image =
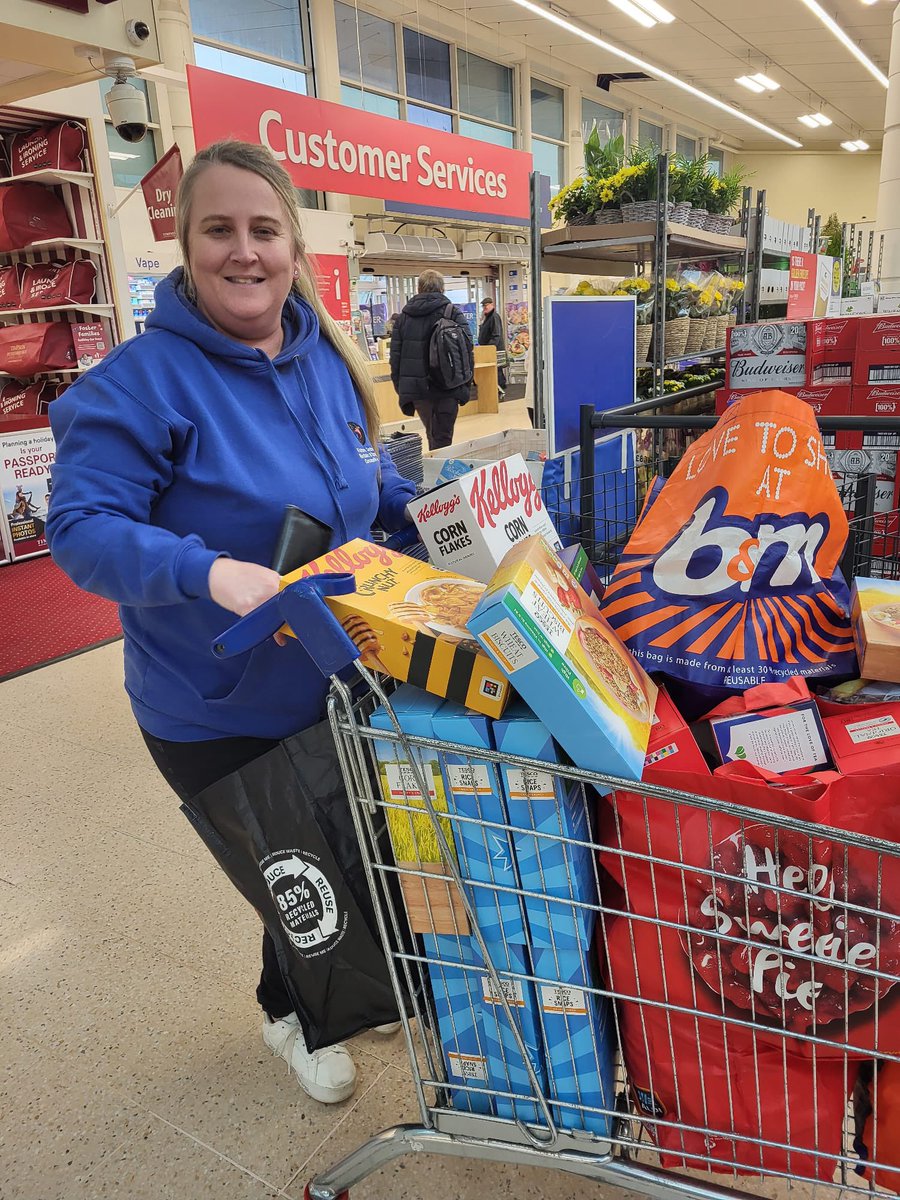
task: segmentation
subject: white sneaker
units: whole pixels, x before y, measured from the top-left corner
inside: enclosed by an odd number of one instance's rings
[[[302,1029],[297,1015],[293,1012],[284,1018],[274,1020],[264,1013],[263,1040],[275,1055],[284,1059],[302,1087],[310,1097],[323,1104],[339,1103],[349,1098],[356,1088],[357,1074],[352,1058],[344,1045],[339,1044],[311,1052],[307,1049]]]
[[[394,1036],[401,1028],[401,1022],[397,1021],[372,1027],[371,1032],[386,1037]]]

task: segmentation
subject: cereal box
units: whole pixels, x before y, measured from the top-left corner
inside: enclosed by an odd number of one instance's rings
[[[481,1016],[481,977],[467,939],[441,935],[423,935],[422,942],[432,989],[439,1033],[449,1080],[451,1102],[455,1108],[485,1114],[493,1114],[488,1067],[487,1043]]]
[[[512,681],[517,691],[549,729],[578,766],[629,779],[641,779],[657,689],[555,553],[536,535],[511,548],[470,618],[469,628]]]
[[[350,572],[356,576],[356,593],[326,598],[330,608],[359,649],[364,666],[413,684],[433,694],[455,700],[488,716],[500,716],[509,698],[509,684],[468,632],[465,625],[484,589],[483,584],[357,538],[284,577],[281,586],[316,574]]]
[[[482,466],[411,502],[407,510],[414,522],[434,564],[462,572],[486,584],[511,546],[532,534],[540,534],[556,549],[561,545],[531,472],[521,454],[515,454],[498,462]]]
[[[859,662],[859,673],[863,678],[900,683],[900,580],[856,578],[854,582],[851,597],[851,612]]]

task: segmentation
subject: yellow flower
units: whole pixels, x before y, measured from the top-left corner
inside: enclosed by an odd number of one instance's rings
[[[676,292],[679,290],[679,286],[677,282],[673,279],[667,279],[665,285],[667,291],[672,292]]]

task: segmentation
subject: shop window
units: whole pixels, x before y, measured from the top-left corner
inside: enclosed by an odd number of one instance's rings
[[[100,93],[104,104],[105,126],[114,184],[119,187],[131,188],[137,185],[145,174],[157,161],[156,139],[157,123],[151,122],[144,138],[138,142],[127,142],[120,137],[105,111],[105,96],[116,81],[111,77],[99,81]],[[147,100],[148,112],[153,113],[150,95],[146,81],[133,77],[129,82],[142,92]]]
[[[600,134],[601,145],[605,145],[610,141],[625,134],[625,121],[623,113],[615,109],[583,97],[582,102],[582,138],[586,141],[595,126]]]
[[[342,83],[341,88],[341,103],[370,112],[391,117],[399,118],[400,114],[399,100],[373,92],[365,91]]]
[[[450,47],[447,43],[423,34],[415,30],[404,27],[403,34],[404,61],[406,80],[406,94],[411,98],[445,108],[452,108]]]
[[[303,34],[298,0],[190,0],[190,15],[194,34],[200,37],[240,47],[271,57],[299,63],[305,63]]]
[[[724,151],[718,148],[712,147],[709,150],[709,168],[712,174],[721,177],[725,170],[724,161]]]
[[[638,143],[642,146],[652,145],[658,152],[662,152],[663,142],[663,128],[649,121],[639,120],[638,127]]]
[[[510,148],[514,148],[514,135],[512,131],[503,129],[480,122],[460,117],[459,126],[459,133],[464,136]]]
[[[565,110],[563,89],[532,78],[530,87],[531,97],[531,131],[533,135],[561,142],[565,140],[564,110]]]
[[[534,170],[550,177],[551,196],[555,195],[560,189],[564,181],[565,169],[565,152],[563,147],[554,143],[532,138],[532,149]]]
[[[194,47],[196,65],[221,73],[301,94],[308,94],[308,83],[307,74],[283,64],[237,53],[196,41]]]
[[[676,138],[676,153],[691,161],[697,158],[697,144],[696,140],[685,135],[678,134]]]
[[[336,0],[335,9],[340,72],[342,78],[396,93],[398,89],[398,77],[395,28],[391,22],[360,10],[353,6]]]
[[[513,70],[458,48],[457,55],[459,98],[459,111],[470,116],[505,125],[513,125]]]
[[[446,132],[453,132],[453,119],[450,113],[414,104],[407,103],[407,119],[413,123]]]

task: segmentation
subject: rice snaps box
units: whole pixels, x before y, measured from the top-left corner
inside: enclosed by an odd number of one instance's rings
[[[443,935],[422,935],[422,943],[433,994],[436,1018],[450,1086],[450,1096],[453,1107],[466,1111],[493,1115],[494,1110],[489,1088],[487,1041],[482,1021],[482,996],[481,977],[467,939]],[[453,1082],[466,1086],[453,1088]]]
[[[900,580],[856,578],[853,583],[851,598],[851,611],[859,661],[859,673],[863,678],[900,683]]]
[[[480,467],[411,502],[407,510],[414,522],[434,564],[440,567],[459,570],[486,584],[511,546],[533,534],[540,534],[556,549],[561,544],[530,470],[521,454],[515,454],[499,462]]]
[[[807,382],[806,366],[807,338],[806,322],[779,322],[734,326],[728,330],[726,365],[726,387],[731,390],[752,391],[782,387],[804,387]]]
[[[605,1137],[610,1134],[615,1106],[615,1086],[614,1067],[616,1048],[616,1034],[609,1001],[590,990],[592,980],[585,952],[568,952],[545,949],[534,951],[534,970],[543,1026],[551,1099],[560,1102],[551,1109],[558,1124],[566,1129],[584,1129]]]
[[[471,631],[514,683],[515,689],[548,728],[578,766],[628,779],[641,778],[657,689],[555,553],[536,535],[511,548],[468,622]]]
[[[663,486],[653,490],[605,593],[601,611],[643,667],[686,686],[677,698],[683,707],[693,694],[703,706],[687,716],[698,715],[729,694],[796,675],[811,677],[854,673],[855,661],[849,619],[849,595],[837,567],[847,539],[848,525],[814,415],[807,404],[782,392],[756,393],[731,406],[715,427],[693,443]]]
[[[437,696],[452,699],[488,716],[500,716],[509,698],[510,686],[465,627],[485,585],[357,538],[282,578],[282,586],[301,578],[328,572],[352,572],[356,578],[356,593],[326,598],[328,606],[360,650],[362,663],[369,668],[413,684]],[[293,636],[288,626],[281,631]]]
[[[432,819],[426,811],[419,775],[428,787],[430,800],[436,812],[448,812],[448,803],[437,751],[422,747],[410,748],[416,758],[417,770],[399,741],[378,739],[373,742],[387,825],[397,865],[401,868],[400,883],[412,932],[451,935],[468,933],[469,927],[462,900],[455,885],[446,879],[447,872]],[[404,684],[391,696],[391,705],[403,732],[416,737],[433,738],[433,715],[441,702],[417,688]],[[393,725],[385,709],[379,706],[369,719],[372,728],[393,731]],[[454,849],[454,837],[449,820],[441,819],[441,827],[450,848]],[[423,810],[420,815],[410,810]]]
[[[463,877],[473,883],[467,890],[485,941],[524,945],[527,939],[521,897],[511,890],[518,887],[511,836],[508,830],[497,827],[509,824],[498,767],[474,754],[465,754],[445,750],[440,753],[448,800],[452,810],[465,819],[452,823]],[[491,720],[450,701],[445,701],[434,715],[432,725],[434,736],[439,740],[482,749],[494,749]]]

